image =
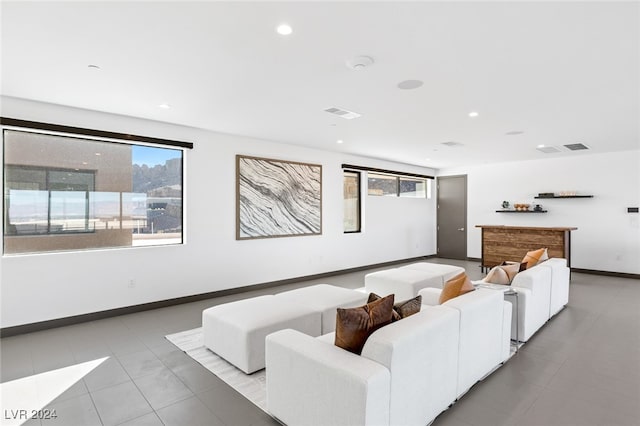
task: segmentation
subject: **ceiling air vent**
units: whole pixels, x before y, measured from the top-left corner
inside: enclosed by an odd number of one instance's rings
[[[447,141],[449,142],[444,142],[441,144],[447,146],[452,147],[459,147],[463,146],[463,144],[458,142],[452,141]]]
[[[556,153],[561,151],[557,148],[553,146],[540,146],[536,148],[536,149],[544,153],[548,153],[546,154],[552,153]]]
[[[323,111],[342,117],[340,118],[348,119],[352,119],[360,117],[362,115],[355,112],[339,108],[333,107],[331,107],[326,109]]]
[[[575,143],[573,144],[568,144],[564,145],[564,147],[572,151],[587,150],[591,149],[587,146],[581,143]]]

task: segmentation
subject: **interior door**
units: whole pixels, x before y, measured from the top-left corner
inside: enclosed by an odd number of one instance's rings
[[[437,177],[437,253],[439,257],[465,260],[467,256],[467,175],[459,175],[457,176]]]

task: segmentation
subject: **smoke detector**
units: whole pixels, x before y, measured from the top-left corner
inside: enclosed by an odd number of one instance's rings
[[[346,61],[347,68],[358,71],[363,69],[374,64],[373,58],[366,56],[358,56]]]

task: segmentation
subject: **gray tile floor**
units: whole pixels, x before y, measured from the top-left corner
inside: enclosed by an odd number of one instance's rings
[[[23,335],[0,339],[1,363],[1,382],[7,381],[106,356],[110,358],[49,404],[59,414],[56,420],[32,420],[26,424],[32,425],[182,425],[244,426],[277,425],[275,421],[166,340],[164,335],[201,326],[201,310],[220,303],[322,282],[353,288],[361,287],[367,270],[319,280],[285,285],[267,290],[249,292]],[[434,421],[433,426],[546,426],[561,425],[640,426],[640,281],[636,280],[573,273],[569,306],[543,327],[516,356],[482,382],[478,383],[458,402]],[[465,267],[472,279],[480,279],[478,263],[436,259],[429,259],[433,262],[455,264]]]

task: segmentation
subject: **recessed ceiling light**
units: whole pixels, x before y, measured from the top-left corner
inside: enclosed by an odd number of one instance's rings
[[[342,144],[344,141],[340,139],[335,142],[338,144]]]
[[[287,24],[280,24],[276,29],[277,33],[281,35],[290,35],[292,32],[292,27]]]
[[[478,112],[474,111],[473,111],[469,113],[468,116],[473,118],[478,116],[479,114]]]
[[[172,107],[167,103],[161,103],[163,104],[159,104],[158,107],[165,109],[168,109]]]
[[[416,89],[420,87],[424,84],[423,81],[417,80],[406,80],[397,84],[397,88],[404,90],[411,90]]]
[[[97,156],[101,156],[101,153],[97,152],[94,154]]]
[[[541,144],[536,147],[538,148],[543,148],[546,146],[543,144]]]
[[[88,162],[84,161],[83,160],[82,165],[88,165]]]

